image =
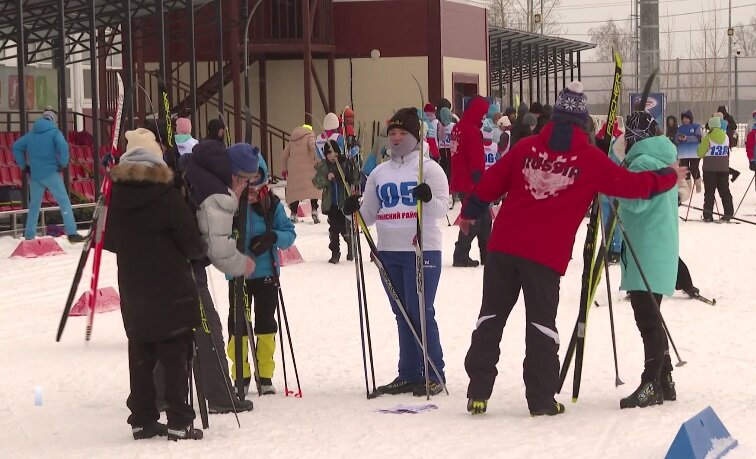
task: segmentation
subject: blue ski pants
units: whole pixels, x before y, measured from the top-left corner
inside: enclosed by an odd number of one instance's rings
[[[42,179],[35,180],[31,179],[29,183],[30,195],[28,214],[25,230],[25,239],[32,240],[35,238],[40,209],[45,189],[49,189],[59,206],[64,223],[65,231],[67,235],[75,234],[77,229],[69,197],[62,178],[57,172]]]
[[[380,255],[388,275],[398,296],[403,302],[418,337],[421,337],[419,301],[416,282],[416,261],[414,252],[404,252],[382,251]],[[441,273],[441,251],[424,251],[424,288],[427,349],[428,357],[438,368],[441,378],[445,379],[443,355],[438,327],[435,318],[434,302]],[[416,383],[423,382],[425,378],[424,371],[423,353],[400,309],[387,290],[393,311],[397,321],[400,351],[398,368],[400,380]],[[430,379],[440,382],[429,364]]]

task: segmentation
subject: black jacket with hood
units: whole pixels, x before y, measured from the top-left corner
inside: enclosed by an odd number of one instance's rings
[[[146,150],[135,149],[125,152],[119,164],[110,171],[113,184],[105,237],[105,249],[116,254],[123,321],[128,339],[138,342],[152,342],[172,339],[189,332],[199,323],[199,300],[189,261],[205,257],[206,246],[201,238],[195,217],[179,190],[173,186],[174,175],[161,158]]]

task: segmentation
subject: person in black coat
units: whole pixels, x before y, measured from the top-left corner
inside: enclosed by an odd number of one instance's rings
[[[167,435],[169,439],[202,438],[202,431],[191,427],[195,414],[193,408],[187,404],[189,390],[188,381],[192,351],[192,329],[199,324],[199,299],[189,260],[205,258],[206,246],[201,238],[195,217],[178,189],[173,186],[174,174],[164,161],[162,151],[151,132],[145,129],[126,132],[127,150],[111,172],[112,188],[105,238],[105,249],[116,254],[122,315],[128,342],[131,393],[126,401],[131,413],[128,419],[135,440]],[[153,370],[159,361],[165,372],[165,392],[168,426],[160,424],[153,378]]]

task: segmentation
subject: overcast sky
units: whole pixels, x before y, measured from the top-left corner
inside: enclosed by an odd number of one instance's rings
[[[670,35],[673,39],[672,58],[687,58],[687,47],[692,34],[694,41],[700,37],[702,9],[708,15],[717,15],[719,31],[725,39],[728,22],[728,0],[659,0],[660,27],[663,32],[665,28],[674,32]],[[629,29],[632,0],[561,0],[558,10],[559,21],[562,25],[563,37],[577,40],[589,41],[588,30],[593,27],[599,27],[609,19],[613,19],[621,26]],[[753,24],[756,19],[756,0],[732,0],[732,24]],[[666,42],[663,33],[660,37],[660,46],[664,49]],[[534,0],[535,10],[539,10],[540,0]],[[522,5],[526,5],[528,0],[519,0]],[[666,52],[662,49],[661,56],[666,57]]]

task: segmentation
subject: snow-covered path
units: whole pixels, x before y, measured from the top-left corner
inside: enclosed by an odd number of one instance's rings
[[[500,457],[660,458],[664,455],[682,421],[711,404],[741,445],[727,457],[737,458],[756,457],[754,366],[753,254],[756,248],[756,228],[749,224],[725,225],[681,222],[681,253],[703,295],[718,298],[714,307],[679,296],[665,299],[661,309],[687,366],[675,370],[679,400],[648,409],[619,410],[619,399],[636,388],[642,367],[642,347],[629,304],[619,292],[613,292],[621,376],[626,384],[615,389],[605,288],[601,289],[591,313],[580,403],[570,404],[571,375],[559,400],[567,405],[567,414],[552,418],[530,418],[525,404],[521,362],[524,355],[524,312],[521,304],[515,308],[504,334],[499,376],[487,415],[473,418],[465,412],[467,376],[462,365],[480,305],[482,270],[450,267],[456,227],[444,227],[444,269],[436,305],[451,395],[434,397],[438,410],[416,415],[375,414],[375,409],[426,401],[405,395],[365,401],[353,265],[344,261],[336,266],[328,265],[327,224],[313,225],[309,219],[297,225],[297,245],[307,263],[284,268],[282,281],[304,393],[302,400],[280,395],[255,399],[255,411],[241,414],[242,430],[237,429],[232,415],[212,416],[204,441],[174,444],[163,440],[133,442],[126,422],[128,385],[126,342],[119,312],[96,315],[92,342],[84,345],[84,318],[71,318],[60,344],[53,338],[81,248],[59,240],[67,254],[39,259],[8,259],[19,241],[0,237],[0,457],[221,457],[254,455],[258,457],[384,457],[402,454],[423,457],[493,456]],[[394,378],[398,352],[395,321],[373,265],[367,264],[366,275],[378,384]],[[583,234],[581,228],[570,267],[562,283],[558,323],[564,351],[577,315]],[[732,162],[745,174],[732,186],[736,206],[751,179],[741,150]],[[221,274],[213,270],[212,279],[217,308],[224,319],[227,313],[226,284]],[[117,287],[114,257],[105,255],[100,285]],[[738,215],[756,221],[756,193],[750,192]],[[34,406],[34,387],[42,388],[43,405]],[[614,287],[619,284],[619,266],[610,267]],[[284,392],[280,365],[273,382]],[[694,196],[693,205],[702,206],[703,194]],[[700,212],[691,210],[692,221],[700,218]],[[87,270],[79,293],[90,279]]]

